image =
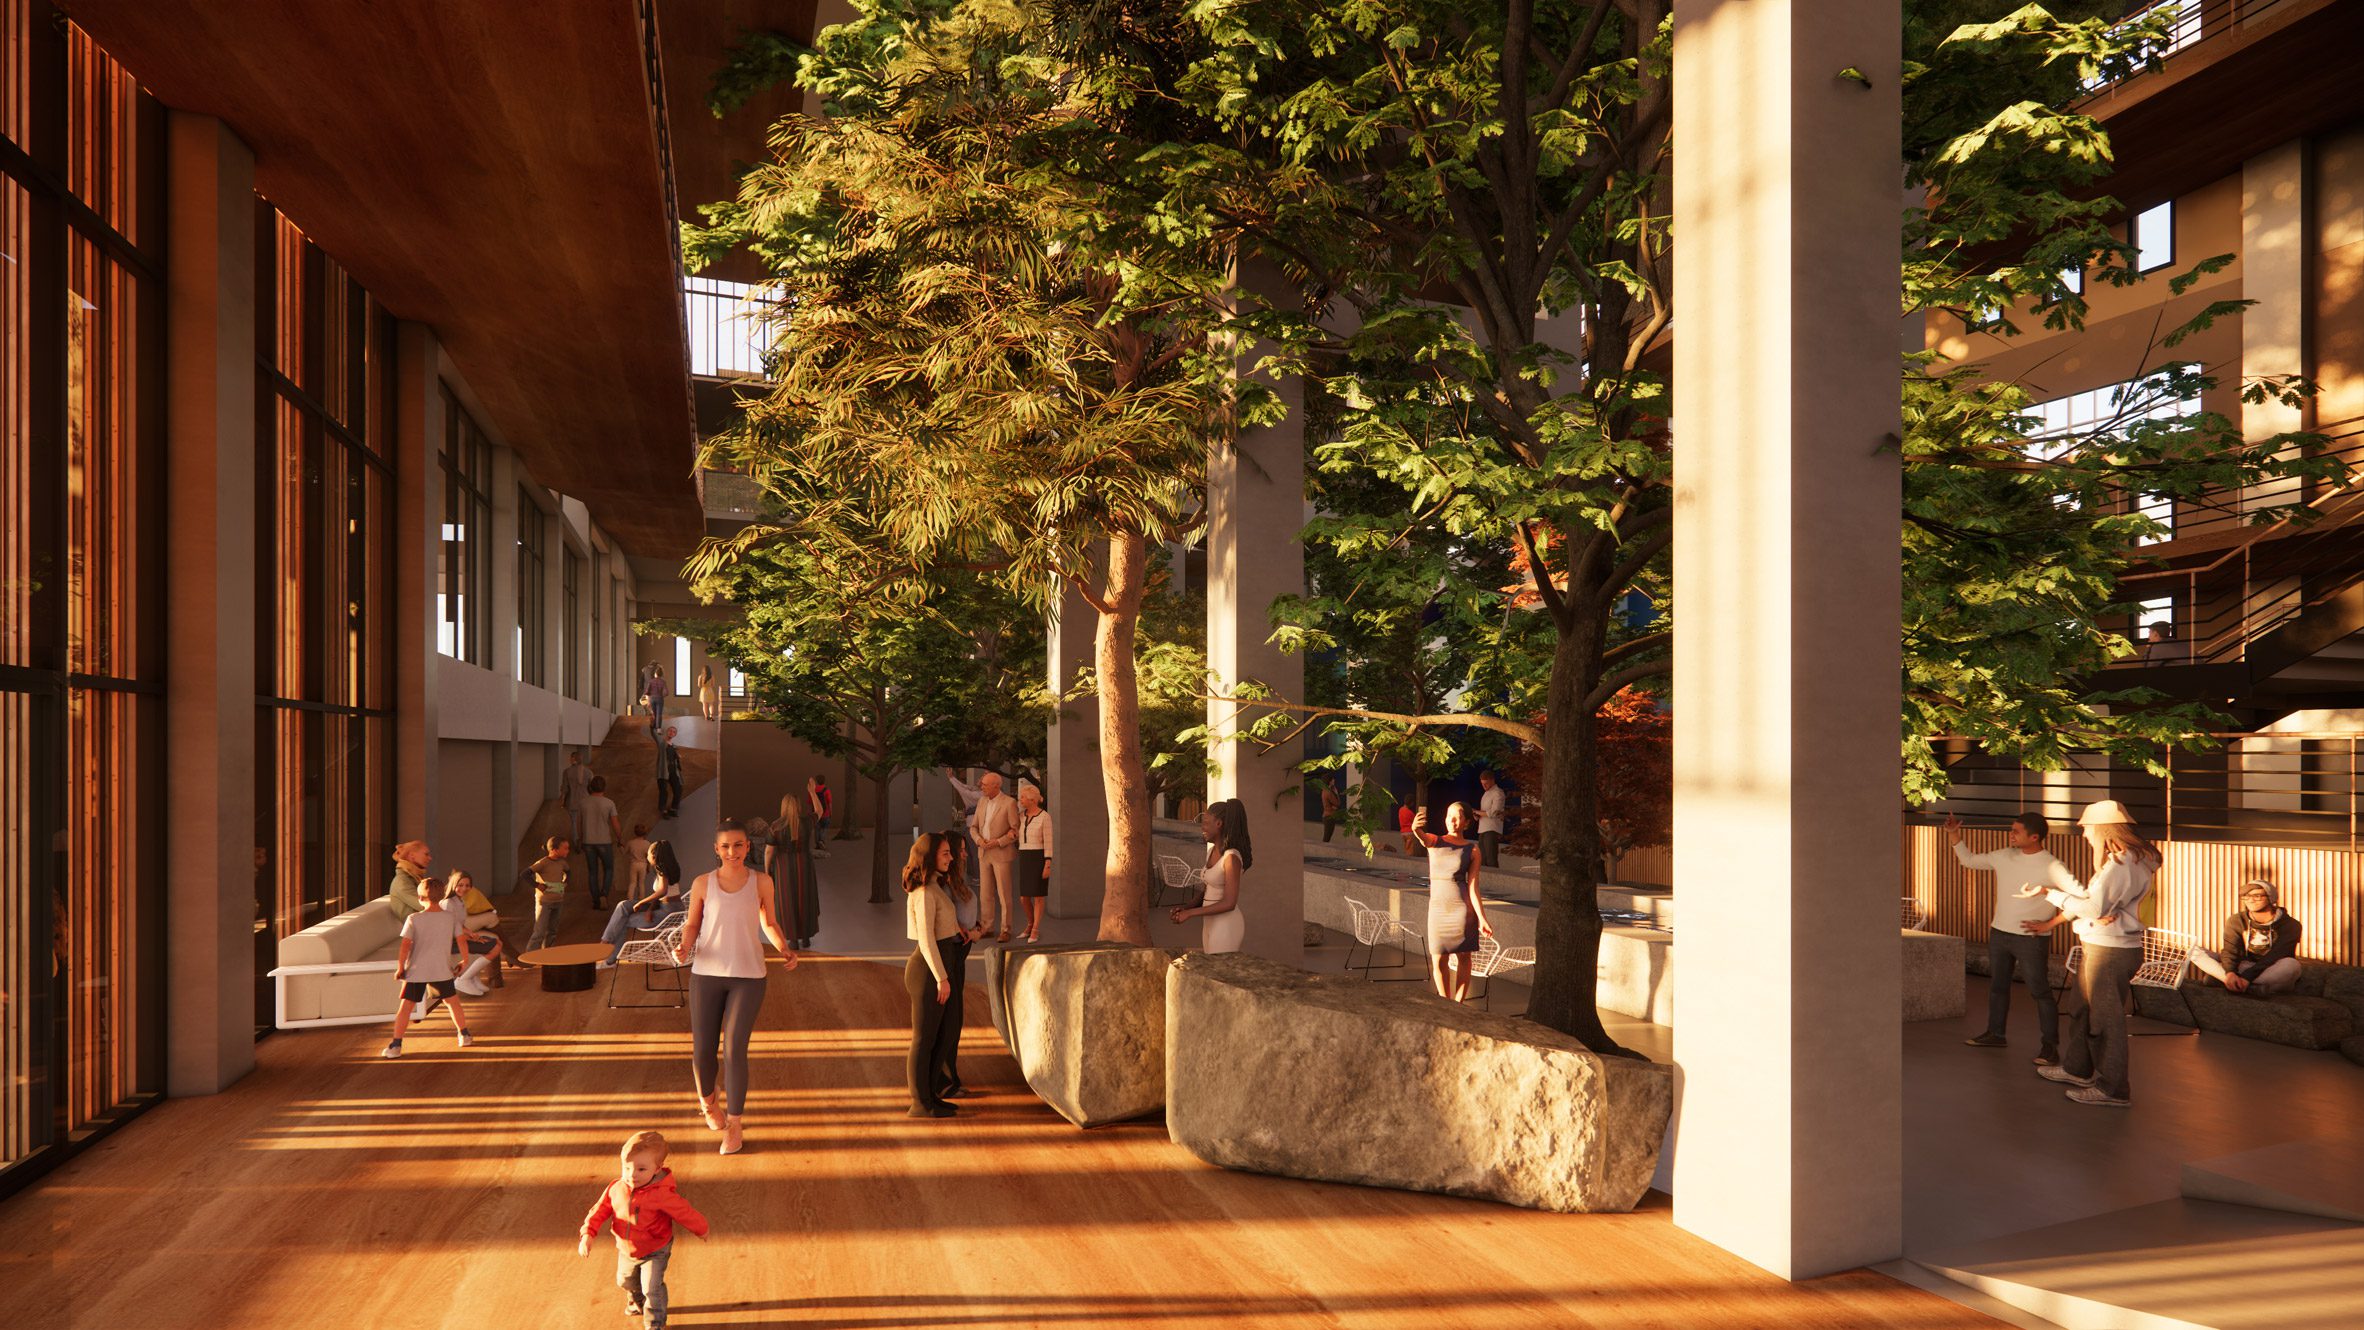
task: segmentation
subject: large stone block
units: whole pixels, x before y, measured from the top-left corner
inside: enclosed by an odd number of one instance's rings
[[[1085,1128],[1156,1113],[1165,1105],[1166,970],[1175,953],[1158,948],[1094,943],[990,948],[985,952],[987,985],[993,1021],[1033,1091],[1069,1121]]]
[[[1905,929],[1902,934],[1902,1019],[1907,1022],[1959,1018],[1966,1012],[1965,941],[1952,935]]]
[[[2285,994],[2266,996],[2232,993],[2220,988],[2187,985],[2180,992],[2203,1031],[2259,1039],[2311,1050],[2332,1049],[2355,1031],[2353,1017],[2343,1004],[2324,998]]]
[[[1172,1139],[1209,1163],[1277,1175],[1450,1194],[1562,1212],[1631,1210],[1651,1185],[1671,1113],[1672,1069],[1661,1064],[1595,1055],[1570,1038],[1527,1021],[1452,1004],[1414,988],[1297,971],[1248,956],[1189,953],[1167,974],[1167,1126]]]

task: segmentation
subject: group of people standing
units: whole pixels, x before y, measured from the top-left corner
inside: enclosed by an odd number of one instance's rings
[[[2138,913],[2154,884],[2163,858],[2119,800],[2101,800],[2085,808],[2078,825],[2093,852],[2095,870],[2085,883],[2045,849],[2050,827],[2041,815],[2027,811],[2012,818],[2006,847],[1980,854],[1967,849],[1960,819],[1948,816],[1943,827],[1962,866],[1996,874],[1995,907],[1988,940],[1990,991],[1985,1029],[1965,1041],[1983,1049],[2006,1047],[2011,984],[2016,976],[2028,986],[2035,1008],[2040,1046],[2032,1062],[2038,1075],[2069,1086],[2068,1098],[2087,1105],[2124,1107],[2130,1104],[2129,1032],[2130,984],[2144,960],[2145,927]],[[2239,907],[2225,923],[2222,952],[2199,949],[2190,953],[2194,966],[2233,992],[2273,993],[2297,982],[2302,926],[2282,909],[2273,883],[2253,880],[2241,888]],[[2062,1004],[2055,1003],[2047,965],[2048,935],[2063,924],[2072,925],[2081,950]],[[2062,1014],[2068,1018],[2065,1038],[2058,1030]]]
[[[650,718],[653,729],[663,725],[665,712],[671,697],[668,677],[663,666],[653,662],[642,667],[634,700],[635,707]],[[722,719],[721,696],[712,663],[701,663],[694,676],[690,694],[699,716],[716,722]]]

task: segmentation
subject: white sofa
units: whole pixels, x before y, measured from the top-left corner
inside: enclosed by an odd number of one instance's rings
[[[400,949],[400,927],[389,898],[383,896],[279,941],[277,967],[269,973],[275,982],[276,1027],[282,1029],[392,1021],[399,1003],[398,987],[393,977]],[[470,914],[466,926],[477,931],[492,929],[502,917],[496,912]]]

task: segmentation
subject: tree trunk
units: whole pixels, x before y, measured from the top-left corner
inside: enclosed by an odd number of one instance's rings
[[[888,903],[890,899],[888,889],[891,873],[891,856],[885,811],[890,808],[890,786],[895,773],[892,765],[881,768],[873,778],[876,806],[879,811],[873,831],[873,851],[871,865],[870,903]]]
[[[1536,928],[1537,963],[1528,1017],[1576,1038],[1596,1053],[1632,1056],[1608,1036],[1600,1020],[1596,996],[1599,950],[1602,932],[1596,877],[1601,861],[1597,790],[1598,741],[1595,717],[1585,701],[1599,677],[1604,622],[1580,612],[1561,626],[1554,653],[1543,755],[1540,864],[1541,892]]]
[[[848,840],[852,839],[859,815],[857,768],[854,759],[849,754],[844,762],[841,786],[847,795],[843,815],[837,818],[838,825],[833,840]],[[855,727],[852,721],[847,721],[847,732],[850,739]],[[886,805],[882,797],[880,802],[881,818]],[[879,746],[883,753],[883,743]]]
[[[1148,562],[1146,539],[1136,533],[1108,538],[1107,575],[1101,598],[1107,609],[1097,616],[1094,648],[1099,691],[1099,742],[1105,801],[1110,829],[1098,940],[1146,945],[1150,940],[1146,918],[1147,882],[1152,863],[1152,824],[1148,807],[1146,770],[1140,732],[1135,642]]]

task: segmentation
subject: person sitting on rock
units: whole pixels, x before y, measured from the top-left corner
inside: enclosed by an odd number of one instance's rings
[[[2262,996],[2290,989],[2300,977],[2301,964],[2296,955],[2303,931],[2301,923],[2278,906],[2278,891],[2271,882],[2255,879],[2245,885],[2240,898],[2241,909],[2232,914],[2225,923],[2220,954],[2196,947],[2190,956],[2195,966],[2234,993],[2254,992]]]

